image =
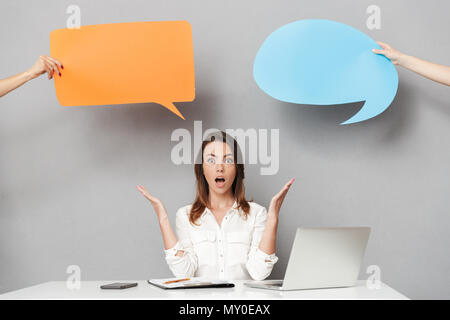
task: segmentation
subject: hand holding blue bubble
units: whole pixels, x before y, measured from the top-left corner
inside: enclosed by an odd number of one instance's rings
[[[376,42],[363,33],[345,24],[327,20],[301,20],[282,26],[267,37],[257,54],[254,63],[254,78],[260,88],[269,95],[276,99],[291,103],[317,105],[332,105],[366,101],[360,111],[342,124],[348,124],[363,121],[376,116],[388,108],[395,97],[398,85],[398,75],[396,69],[389,59],[382,55],[376,54],[371,50],[381,48]]]

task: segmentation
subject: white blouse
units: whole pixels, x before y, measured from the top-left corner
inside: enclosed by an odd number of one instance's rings
[[[200,226],[192,225],[189,220],[189,215],[192,204],[179,209],[176,214],[176,233],[179,240],[173,248],[165,250],[165,257],[169,267],[175,277],[206,277],[224,279],[247,279],[262,280],[269,276],[275,263],[279,260],[274,253],[269,255],[265,253],[258,248],[265,226],[267,218],[267,209],[253,202],[249,202],[250,211],[245,221],[242,211],[237,209],[236,201],[232,207],[223,218],[221,227],[212,213],[207,207],[196,223]],[[178,250],[184,250],[184,256],[175,256]]]

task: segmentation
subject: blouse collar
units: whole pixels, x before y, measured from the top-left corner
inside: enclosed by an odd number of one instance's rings
[[[232,213],[238,212],[238,204],[236,200],[235,200],[233,205],[232,206],[228,211],[227,213],[231,211],[232,211]],[[203,214],[205,214],[207,212],[211,213],[212,214],[213,214],[211,210],[207,207],[205,207],[205,210]]]

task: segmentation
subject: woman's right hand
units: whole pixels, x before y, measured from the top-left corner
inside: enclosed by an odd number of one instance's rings
[[[160,199],[157,198],[152,196],[143,186],[138,185],[137,188],[142,194],[142,195],[150,201],[156,213],[159,220],[167,218],[168,216],[167,212],[163,204]]]
[[[395,65],[402,65],[402,58],[404,55],[403,53],[393,48],[388,44],[378,41],[376,42],[380,45],[382,49],[372,49],[373,52],[377,54],[381,54],[385,56]]]
[[[165,249],[167,250],[174,247],[178,241],[176,236],[171,226],[169,221],[167,212],[162,202],[157,198],[150,195],[146,189],[142,186],[138,185],[137,188],[144,196],[146,198],[150,201],[157,214],[163,238],[164,244]],[[177,250],[176,255],[182,257],[184,254],[184,250]]]

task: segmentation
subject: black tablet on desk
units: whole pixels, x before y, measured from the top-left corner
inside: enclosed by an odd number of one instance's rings
[[[196,277],[191,278],[186,278],[182,279],[178,278],[158,279],[152,279],[148,280],[148,283],[163,289],[181,289],[204,288],[229,288],[234,287],[234,284],[226,281]]]

